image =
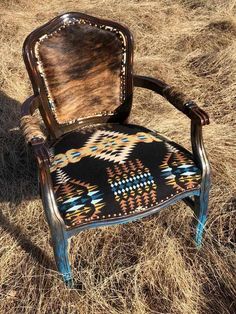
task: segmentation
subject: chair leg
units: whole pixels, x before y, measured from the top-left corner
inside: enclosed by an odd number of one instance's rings
[[[49,227],[51,235],[52,243],[55,259],[56,264],[58,271],[62,276],[63,280],[68,287],[73,287],[73,278],[70,266],[68,252],[68,238],[65,228],[63,220],[60,215],[58,211],[54,195],[53,189],[50,172],[49,168],[47,163],[41,161],[39,170],[40,186],[41,196],[43,203],[43,205]]]
[[[57,267],[58,271],[62,276],[63,280],[68,287],[72,288],[73,286],[73,276],[71,271],[68,253],[68,249],[69,245],[68,244],[68,240],[65,233],[63,231],[59,232],[58,231],[54,233],[52,233],[52,243],[54,252],[55,260]]]
[[[208,191],[204,190],[206,191],[201,191],[200,196],[195,196],[195,212],[197,220],[196,224],[195,222],[196,228],[195,242],[197,247],[197,248],[201,248],[202,241],[204,228],[206,223],[207,217],[208,207],[209,195],[209,191],[207,190]]]

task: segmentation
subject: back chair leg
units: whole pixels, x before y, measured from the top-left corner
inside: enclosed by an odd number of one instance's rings
[[[67,286],[72,288],[73,286],[73,276],[71,270],[69,259],[69,245],[69,241],[66,234],[61,230],[61,232],[60,233],[57,229],[57,232],[52,232],[52,242],[57,269],[62,276],[63,280]]]
[[[209,197],[209,191],[201,191],[200,196],[195,196],[195,212],[197,220],[196,225],[196,232],[195,239],[196,245],[199,249],[201,247],[202,241],[203,233],[207,218],[208,205]]]

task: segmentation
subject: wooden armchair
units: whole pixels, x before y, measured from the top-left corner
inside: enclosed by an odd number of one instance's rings
[[[209,123],[208,115],[193,102],[176,89],[157,79],[132,74],[133,38],[127,27],[111,21],[100,19],[80,13],[66,13],[54,19],[31,33],[25,41],[23,50],[24,60],[33,86],[34,94],[22,104],[21,125],[27,141],[34,151],[38,164],[42,201],[51,233],[52,241],[57,267],[67,285],[72,285],[72,275],[68,255],[68,240],[74,235],[85,229],[129,222],[155,213],[179,200],[185,201],[195,211],[196,229],[196,245],[200,245],[207,216],[208,200],[210,184],[210,170],[202,139],[202,126]],[[161,135],[141,126],[128,124],[127,120],[131,111],[133,86],[149,89],[163,96],[177,109],[191,119],[191,131],[192,153]],[[38,108],[41,114],[48,134],[44,135],[39,122],[32,113]]]

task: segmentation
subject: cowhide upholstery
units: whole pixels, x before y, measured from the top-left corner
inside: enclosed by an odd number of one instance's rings
[[[76,23],[72,23],[64,26],[48,36],[44,36],[39,40],[37,50],[40,68],[41,73],[44,79],[49,99],[52,104],[52,108],[57,122],[62,124],[76,120],[80,118],[92,116],[102,113],[112,112],[121,104],[123,91],[121,89],[122,81],[122,70],[124,51],[124,43],[120,32],[105,28],[100,28],[94,25]]]

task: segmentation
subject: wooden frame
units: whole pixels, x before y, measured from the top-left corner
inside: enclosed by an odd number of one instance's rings
[[[126,27],[113,21],[96,18],[82,13],[71,12],[62,15],[55,18],[44,25],[38,28],[29,35],[24,42],[23,51],[23,56],[29,76],[31,81],[35,96],[38,96],[41,104],[39,107],[40,111],[46,126],[49,130],[52,137],[57,138],[63,134],[83,124],[90,123],[102,122],[125,121],[128,117],[131,109],[133,90],[132,70],[133,56],[133,40],[132,35]],[[126,72],[125,99],[118,113],[113,114],[109,113],[105,115],[99,115],[78,120],[72,125],[60,125],[56,120],[49,108],[48,100],[43,80],[37,64],[37,59],[36,46],[40,39],[41,38],[46,35],[54,32],[64,26],[71,20],[78,20],[82,19],[93,23],[99,27],[108,26],[120,30],[125,37],[126,45],[126,66],[127,70]]]
[[[25,42],[23,52],[26,65],[34,90],[34,95],[27,99],[22,106],[22,120],[26,117],[31,117],[35,109],[39,108],[46,126],[49,131],[50,137],[48,142],[43,134],[30,137],[28,141],[31,145],[38,163],[41,192],[41,195],[45,212],[51,233],[54,252],[57,267],[67,285],[72,286],[72,275],[69,262],[68,251],[68,242],[71,237],[85,229],[114,224],[118,224],[130,222],[158,212],[161,208],[166,207],[181,199],[187,203],[194,210],[196,218],[196,243],[199,247],[202,241],[203,229],[206,221],[210,184],[210,169],[209,164],[203,143],[202,132],[202,126],[210,123],[208,115],[193,102],[177,90],[160,80],[132,74],[132,59],[133,51],[132,36],[126,27],[120,25],[114,22],[99,19],[80,13],[67,13],[54,19],[36,30],[28,36]],[[98,221],[79,227],[68,230],[60,214],[55,200],[49,168],[50,162],[48,147],[50,139],[54,139],[69,131],[72,127],[74,129],[81,125],[101,122],[116,121],[124,123],[128,117],[131,109],[133,89],[133,82],[136,87],[146,88],[155,92],[166,98],[172,105],[191,119],[191,139],[193,156],[196,163],[202,172],[202,178],[200,190],[190,191],[186,192],[162,203],[147,212],[137,213],[128,218],[113,218],[108,220]],[[35,57],[34,47],[35,43],[41,35],[56,29],[70,19],[83,17],[99,24],[104,24],[122,29],[127,39],[127,44],[128,57],[127,64],[126,97],[123,109],[119,114],[100,116],[94,118],[82,119],[72,126],[62,126],[58,125],[48,108],[47,98],[37,68]]]

